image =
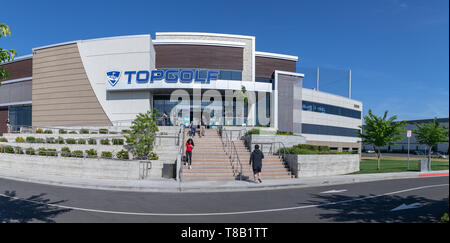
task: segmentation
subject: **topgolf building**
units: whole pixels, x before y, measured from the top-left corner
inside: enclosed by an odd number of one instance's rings
[[[326,145],[339,150],[359,150],[361,146],[357,133],[362,122],[362,102],[336,95],[302,87],[303,74],[296,72],[298,56],[256,51],[255,36],[203,33],[156,33],[154,40],[150,35],[124,36],[86,40],[80,40],[33,48],[31,55],[20,57],[9,63],[0,63],[10,74],[9,79],[1,81],[0,92],[0,134],[6,131],[6,121],[9,117],[13,130],[24,126],[48,127],[93,126],[126,126],[137,114],[156,108],[161,114],[166,113],[171,117],[166,125],[176,125],[194,120],[198,117],[206,118],[211,125],[252,126],[266,126],[304,136],[309,144]],[[242,109],[238,104],[240,100],[244,100]],[[174,107],[181,108],[185,110],[180,113]]]

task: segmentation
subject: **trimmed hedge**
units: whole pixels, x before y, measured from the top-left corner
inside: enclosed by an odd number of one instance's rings
[[[120,159],[127,160],[129,159],[129,156],[128,151],[124,150],[119,151],[116,155],[116,157]]]
[[[304,144],[299,144],[288,148],[286,150],[282,149],[279,150],[278,153],[282,153],[284,152],[290,154],[354,154],[351,152],[343,152],[333,151],[327,146],[320,146]]]
[[[1,137],[0,138],[0,142],[8,142],[7,138]]]
[[[18,143],[22,143],[26,141],[25,140],[23,137],[16,137],[15,141]]]
[[[90,150],[85,150],[86,153],[88,158],[97,158],[97,151],[93,149],[88,149]]]
[[[115,145],[123,145],[124,143],[124,139],[117,139],[113,138],[112,140],[112,144]]]
[[[71,152],[69,148],[67,147],[63,147],[61,150],[61,156],[64,157],[71,157]]]
[[[103,158],[112,158],[112,152],[106,151],[102,151],[101,156]]]
[[[36,142],[36,138],[31,136],[27,137],[26,138],[26,142],[29,143],[35,143]]]
[[[39,147],[38,155],[41,156],[55,156],[56,158],[57,154],[56,149],[40,148]]]

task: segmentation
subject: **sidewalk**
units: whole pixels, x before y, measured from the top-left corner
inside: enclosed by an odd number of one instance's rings
[[[78,188],[123,191],[146,192],[166,192],[170,193],[177,192],[214,192],[264,190],[311,187],[320,186],[335,185],[374,181],[383,180],[399,179],[416,178],[434,176],[448,176],[449,171],[436,171],[423,173],[419,172],[384,173],[374,174],[342,175],[318,177],[308,177],[292,179],[272,180],[263,180],[263,183],[259,184],[249,181],[191,181],[181,182],[171,179],[143,180],[112,180],[90,179],[71,178],[58,176],[40,175],[34,175],[26,174],[10,171],[2,170],[0,173],[0,178],[26,182]]]

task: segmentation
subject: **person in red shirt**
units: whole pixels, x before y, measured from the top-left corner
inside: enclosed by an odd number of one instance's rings
[[[189,138],[186,143],[186,156],[189,167],[189,169],[192,169],[192,152],[194,145],[193,139]]]

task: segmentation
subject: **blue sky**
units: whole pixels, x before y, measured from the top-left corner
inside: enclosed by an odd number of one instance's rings
[[[123,35],[150,34],[154,37],[154,32],[207,32],[249,35],[256,36],[256,50],[299,56],[298,70],[305,71],[304,87],[315,87],[315,67],[320,66],[320,90],[343,95],[347,94],[348,69],[352,69],[352,98],[364,102],[364,115],[370,107],[376,114],[381,114],[386,110],[404,120],[449,116],[449,0],[330,0],[256,1],[252,0],[202,1],[139,1],[135,0],[119,1],[114,0],[102,1],[91,0],[67,1],[18,1],[1,1],[2,11],[0,22],[8,24],[14,34],[10,37],[0,39],[0,47],[16,49],[20,55],[31,54],[31,48],[67,41]]]

